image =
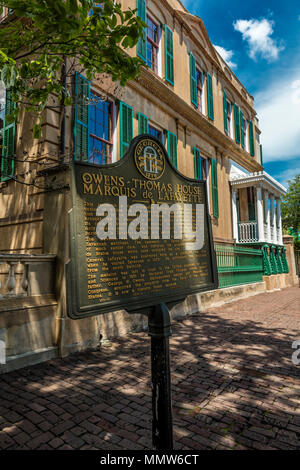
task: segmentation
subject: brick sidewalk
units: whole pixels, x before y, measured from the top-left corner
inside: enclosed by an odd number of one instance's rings
[[[174,414],[175,449],[300,449],[300,368],[291,363],[292,342],[300,337],[300,288],[290,288],[282,291],[264,294],[209,310],[204,314],[196,314],[174,324],[171,342],[172,382]],[[150,340],[146,333],[135,333],[115,341],[98,351],[76,354],[63,360],[56,359],[46,363],[0,376],[0,449],[151,449]]]

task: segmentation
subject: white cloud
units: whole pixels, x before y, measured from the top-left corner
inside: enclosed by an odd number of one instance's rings
[[[217,51],[227,64],[227,65],[233,69],[237,67],[237,64],[233,62],[232,62],[231,58],[232,60],[234,53],[232,50],[227,50],[224,48],[220,46],[214,45],[214,46]]]
[[[266,85],[266,89],[260,93],[256,94],[255,101],[262,134],[261,139],[263,146],[264,161],[286,160],[299,158],[300,150],[300,69],[297,74],[293,77],[286,76],[274,81],[273,83]]]
[[[278,45],[277,41],[272,38],[274,22],[264,18],[260,20],[253,19],[247,20],[239,19],[233,23],[234,29],[242,33],[243,40],[248,41],[249,51],[249,56],[255,61],[259,55],[260,56],[270,62],[277,60],[279,56],[280,51],[284,49],[283,45]]]
[[[289,168],[280,173],[275,174],[274,177],[276,179],[287,188],[288,188],[289,184],[288,185],[288,180],[292,180],[296,175],[300,174],[300,164],[298,167],[294,166],[292,167],[294,168]]]

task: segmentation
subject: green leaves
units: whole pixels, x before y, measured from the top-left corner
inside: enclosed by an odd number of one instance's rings
[[[144,23],[136,15],[136,10],[123,11],[120,5],[112,0],[104,0],[104,8],[98,7],[90,0],[6,0],[5,5],[14,10],[14,21],[7,21],[0,30],[0,68],[1,78],[12,91],[14,101],[24,103],[26,110],[34,111],[39,115],[49,101],[49,96],[55,93],[61,98],[64,89],[62,73],[66,57],[70,65],[67,74],[74,74],[74,63],[82,66],[87,76],[92,79],[99,74],[109,74],[114,81],[120,81],[122,86],[137,76],[143,62],[138,58],[129,56],[123,50],[133,48],[143,33]],[[66,106],[72,105],[72,98],[68,96],[63,99]],[[39,136],[39,126],[34,128],[34,135]]]
[[[40,139],[42,134],[42,131],[41,124],[35,124],[33,127],[33,135],[34,139]]]
[[[64,100],[64,104],[65,106],[69,106],[73,104],[73,98],[69,97],[66,97]]]
[[[293,179],[288,181],[289,185],[288,191],[282,200],[282,214],[283,224],[284,228],[289,229],[291,226],[293,230],[297,232],[300,228],[300,173],[293,178]]]
[[[15,116],[14,113],[10,113],[12,114],[6,114],[5,119],[8,124],[12,124],[15,120]]]

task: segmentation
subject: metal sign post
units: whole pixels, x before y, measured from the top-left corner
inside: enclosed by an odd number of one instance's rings
[[[169,337],[172,333],[169,311],[165,304],[159,304],[153,310],[148,318],[149,334],[151,337],[151,358],[152,380],[152,409],[153,413],[152,430],[152,438],[154,450],[173,450],[173,444],[172,408],[171,395],[171,384],[170,367],[169,344]]]

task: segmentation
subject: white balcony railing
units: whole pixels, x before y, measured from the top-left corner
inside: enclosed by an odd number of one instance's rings
[[[242,243],[248,243],[257,242],[258,240],[258,225],[256,221],[250,221],[248,222],[241,222],[238,224],[239,228],[239,242]]]

